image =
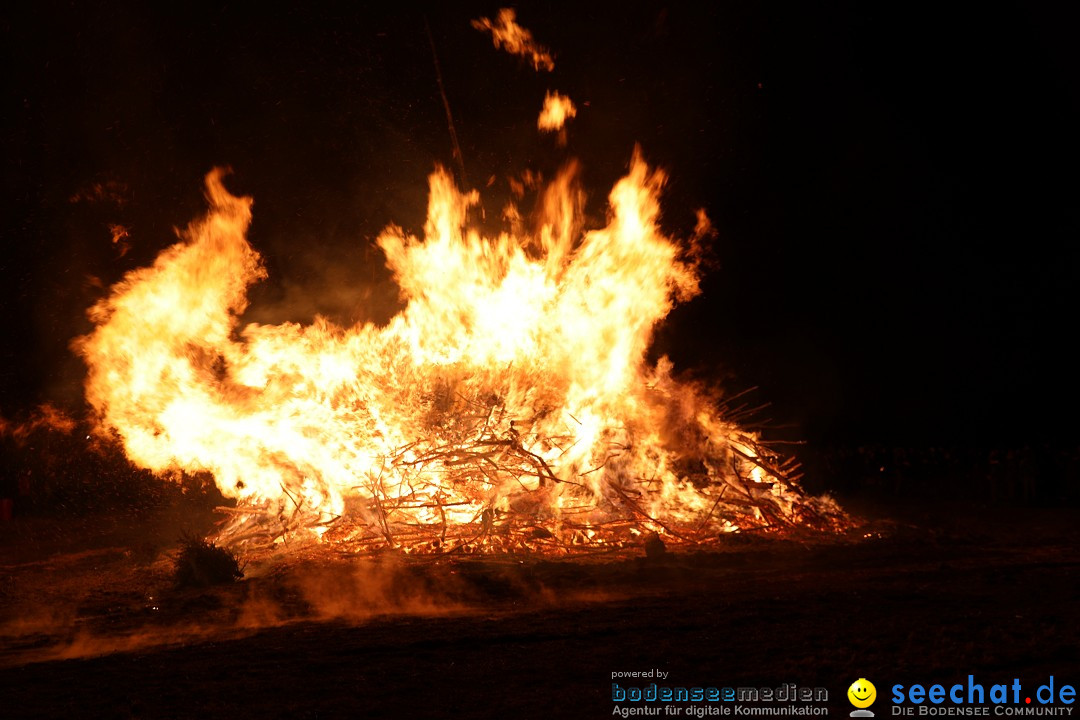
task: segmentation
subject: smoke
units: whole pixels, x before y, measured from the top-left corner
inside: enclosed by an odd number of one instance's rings
[[[20,443],[24,442],[32,435],[40,431],[70,434],[76,427],[76,422],[65,412],[48,403],[40,405],[21,421],[6,418],[0,414],[0,437],[10,437]]]
[[[21,567],[16,578],[0,597],[0,667],[140,651],[154,648],[241,639],[266,630],[304,623],[334,623],[359,626],[397,617],[429,617],[517,612],[615,599],[616,591],[592,591],[575,573],[573,589],[561,588],[564,579],[546,576],[516,562],[429,561],[392,553],[377,557],[324,560],[270,558],[254,568],[243,582],[195,591],[178,589],[170,584],[168,554],[144,566],[131,563],[130,559],[101,566],[68,567],[67,581],[57,588],[46,563]],[[39,601],[46,590],[50,592],[48,604]]]
[[[370,322],[382,325],[401,309],[397,289],[385,268],[385,257],[371,245],[357,243],[355,247],[342,247],[339,242],[332,251],[317,251],[318,243],[313,240],[306,244],[313,249],[303,252],[294,252],[280,278],[254,286],[251,292],[252,302],[243,316],[243,322],[273,325],[289,322],[309,324],[317,317],[324,317],[343,327]]]

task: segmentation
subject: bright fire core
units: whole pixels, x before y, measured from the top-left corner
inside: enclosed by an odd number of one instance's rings
[[[487,237],[467,224],[467,210],[480,201],[477,192],[461,192],[444,170],[433,173],[423,239],[390,225],[377,239],[400,290],[405,308],[385,325],[361,324],[345,329],[318,317],[312,325],[239,325],[248,286],[266,276],[259,255],[246,240],[253,200],[229,194],[218,170],[207,175],[208,215],[193,222],[149,267],[132,271],[89,313],[96,329],[77,344],[89,367],[86,394],[103,428],[119,438],[131,462],[163,475],[209,472],[224,495],[237,501],[218,540],[237,546],[265,546],[311,540],[424,549],[539,550],[628,543],[651,531],[677,542],[704,542],[741,528],[836,527],[843,515],[830,500],[803,495],[791,474],[792,466],[724,417],[723,407],[697,387],[674,380],[666,358],[651,366],[645,358],[654,329],[675,304],[699,293],[697,263],[657,225],[664,175],[634,154],[628,173],[611,189],[607,227],[583,231],[583,196],[572,164],[541,191],[533,228]]]

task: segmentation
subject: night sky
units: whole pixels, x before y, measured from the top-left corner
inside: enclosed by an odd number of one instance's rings
[[[424,21],[431,29],[470,184],[483,190],[488,219],[496,219],[506,197],[505,177],[528,167],[550,173],[569,156],[581,157],[593,221],[602,221],[606,194],[640,142],[646,159],[670,172],[663,224],[685,237],[704,206],[718,230],[703,296],[672,314],[653,351],[671,354],[678,366],[736,389],[755,385],[771,416],[812,441],[976,444],[1066,439],[1078,398],[1071,344],[1077,304],[1078,49],[1073,18],[1058,10],[996,4],[970,14],[929,5],[861,3],[806,6],[552,3],[517,4],[518,20],[556,54],[555,72],[539,74],[519,59],[497,51],[469,20],[497,12],[498,4],[415,5],[396,1],[374,11],[358,4],[216,4],[57,3],[1,12],[3,189],[1,282],[5,338],[0,364],[0,414],[11,415],[44,400],[78,408],[83,367],[67,348],[72,338],[89,330],[84,311],[128,270],[149,263],[204,206],[201,177],[214,166],[231,165],[230,189],[256,197],[251,242],[264,254],[271,278],[254,290],[247,320],[308,322],[317,311],[342,323],[386,319],[395,309],[395,293],[372,239],[390,221],[419,232],[426,206],[426,177],[436,162],[451,165],[451,145]],[[548,88],[568,94],[580,108],[564,150],[535,132],[535,118]],[[128,249],[111,243],[110,223],[129,228]]]

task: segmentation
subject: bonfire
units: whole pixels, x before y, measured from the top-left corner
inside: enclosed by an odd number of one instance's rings
[[[653,333],[675,305],[699,294],[699,249],[713,231],[703,210],[687,238],[671,238],[658,224],[666,173],[649,165],[635,148],[625,174],[609,192],[607,225],[587,228],[578,163],[570,162],[548,182],[510,183],[523,203],[528,192],[535,207],[528,217],[514,204],[504,209],[505,226],[493,230],[474,223],[480,194],[458,186],[447,169],[430,175],[428,216],[421,235],[390,225],[376,241],[400,290],[401,311],[386,323],[341,327],[319,317],[310,325],[241,325],[249,287],[266,276],[261,257],[246,239],[253,199],[231,195],[218,168],[205,178],[209,212],[189,225],[151,266],[129,272],[89,313],[95,329],[76,344],[89,369],[85,392],[101,429],[118,440],[133,463],[166,477],[209,472],[223,495],[235,501],[214,541],[231,549],[284,548],[318,542],[355,550],[390,547],[412,552],[565,552],[643,544],[649,537],[687,546],[719,542],[730,533],[805,528],[836,531],[846,522],[835,503],[800,491],[798,465],[739,424],[745,407],[698,384],[678,380],[668,359],[646,360]],[[493,34],[496,46],[530,57],[539,72],[555,62],[525,34],[504,35],[515,20],[512,13],[476,25]],[[537,127],[565,141],[566,123],[578,112],[566,97],[548,93]]]

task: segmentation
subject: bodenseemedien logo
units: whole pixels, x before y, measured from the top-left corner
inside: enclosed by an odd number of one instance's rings
[[[876,699],[876,688],[871,682],[864,678],[861,678],[852,683],[848,690],[847,695],[850,702],[857,709],[850,713],[850,717],[856,717],[861,718],[870,717],[874,717],[874,713],[867,709],[873,704]]]

